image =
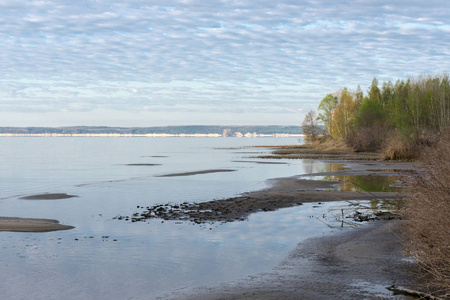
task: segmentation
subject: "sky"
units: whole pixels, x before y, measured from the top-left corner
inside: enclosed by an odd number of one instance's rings
[[[316,108],[325,96],[344,87],[355,91],[359,83],[365,94],[374,77],[380,82],[424,75],[437,75],[450,72],[450,6],[447,0],[370,1],[232,0],[223,1],[213,0],[90,0],[0,0],[0,126],[144,126],[177,125],[299,125],[308,111]]]

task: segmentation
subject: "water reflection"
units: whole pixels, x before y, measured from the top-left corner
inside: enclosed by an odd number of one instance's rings
[[[336,185],[337,189],[341,191],[350,191],[373,192],[401,192],[402,188],[400,184],[401,182],[401,176],[367,175],[331,175],[329,176],[309,176],[308,178],[312,180],[320,180],[338,182]]]
[[[344,164],[332,163],[324,162],[316,160],[302,160],[305,165],[305,174],[319,173],[330,172],[346,170],[347,169]]]
[[[185,223],[153,221],[139,223],[125,223],[111,219],[119,214],[134,214],[137,205],[152,205],[164,203],[199,202],[232,197],[244,192],[264,188],[266,179],[304,174],[345,170],[345,166],[311,160],[283,160],[284,164],[260,164],[258,159],[244,158],[223,146],[234,148],[253,144],[266,144],[272,140],[208,139],[147,139],[137,138],[115,139],[59,139],[19,138],[8,140],[0,149],[0,158],[2,165],[0,193],[3,199],[0,203],[2,215],[56,219],[76,227],[70,231],[35,234],[29,233],[0,233],[2,249],[0,280],[0,294],[5,299],[151,299],[162,293],[188,286],[215,284],[241,278],[251,274],[268,271],[280,261],[303,239],[328,232],[332,230],[317,218],[324,216],[333,204],[309,204],[268,213],[259,213],[250,216],[248,221],[199,226]],[[79,197],[54,201],[24,201],[18,197],[43,193],[68,193]],[[209,169],[236,169],[236,172],[207,174],[185,177],[162,178],[157,175]],[[145,165],[162,163],[153,167],[129,167],[129,163]],[[341,223],[329,218],[335,229]],[[335,177],[339,181],[352,181],[350,177],[346,179]],[[288,144],[277,139],[274,143]]]
[[[346,182],[338,185],[342,191],[352,191],[375,192],[398,192],[402,190],[397,184],[400,178],[397,176],[383,176],[361,175],[356,175],[354,176],[331,176],[335,178],[330,178],[331,181],[335,181]]]
[[[119,139],[83,138],[65,139],[18,138],[5,140],[0,150],[2,169],[0,173],[1,211],[6,216],[57,219],[63,224],[74,225],[75,230],[35,234],[1,232],[2,256],[0,260],[0,295],[5,299],[153,299],[156,295],[192,285],[200,286],[236,280],[251,274],[268,271],[280,261],[304,238],[320,235],[331,230],[316,219],[327,209],[326,205],[308,205],[272,212],[251,215],[248,221],[200,226],[159,220],[129,224],[112,219],[119,214],[132,214],[138,205],[152,205],[165,203],[199,202],[232,197],[241,193],[266,187],[266,179],[328,170],[320,161],[284,160],[282,164],[261,164],[259,159],[246,158],[223,146],[234,148],[266,143],[288,144],[293,142],[268,139],[153,139],[133,138]],[[201,174],[195,176],[162,178],[157,175],[210,169],[233,169],[237,172]],[[79,196],[73,198],[50,201],[24,201],[21,196],[62,193]],[[141,164],[132,168],[127,164]],[[162,165],[148,167],[149,163]]]
[[[382,219],[386,220],[398,218],[400,210],[404,204],[404,200],[393,200],[382,199],[378,200],[352,200],[340,203],[336,202],[326,213],[328,216],[322,220],[325,224],[331,228],[336,228],[336,226],[345,227],[355,227],[360,226],[362,222]],[[334,222],[330,222],[331,219]]]
[[[121,222],[106,221],[102,227],[92,223],[69,232],[56,232],[37,235],[28,233],[20,234],[0,233],[0,240],[4,246],[2,252],[2,265],[5,272],[0,273],[0,293],[7,299],[18,298],[49,299],[78,299],[82,298],[97,299],[153,299],[158,295],[189,286],[214,285],[268,270],[287,255],[299,241],[308,237],[320,235],[333,230],[318,220],[336,203],[325,203],[320,205],[305,204],[299,207],[283,209],[278,211],[251,215],[248,221],[223,224],[217,223],[200,226],[187,223],[167,221],[151,221],[147,223],[130,223],[125,225]]]

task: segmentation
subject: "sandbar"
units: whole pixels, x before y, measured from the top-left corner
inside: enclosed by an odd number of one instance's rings
[[[127,166],[159,166],[162,164],[158,164],[144,163],[135,163],[133,164],[127,164]]]
[[[288,164],[285,162],[277,162],[261,161],[233,161],[231,162],[247,163],[264,164]]]
[[[71,195],[64,193],[45,193],[43,194],[39,194],[21,197],[18,199],[27,200],[55,200],[66,199],[75,197],[79,197],[75,195]]]
[[[51,219],[42,219],[28,218],[6,217],[0,217],[0,231],[25,232],[46,232],[53,231],[66,230],[73,229],[73,226],[63,225],[59,223],[59,221]]]
[[[158,177],[170,177],[187,176],[191,176],[196,175],[213,173],[228,172],[233,172],[237,170],[227,169],[211,169],[209,170],[205,170],[189,172],[177,173],[168,174],[157,176]]]

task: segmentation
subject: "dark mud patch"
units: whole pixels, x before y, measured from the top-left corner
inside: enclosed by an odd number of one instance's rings
[[[133,164],[127,164],[127,166],[159,166],[162,164],[158,164],[142,163],[135,163]]]
[[[149,219],[157,218],[165,220],[175,220],[188,221],[199,224],[215,222],[224,222],[243,221],[252,213],[264,211],[273,211],[280,208],[300,205],[303,203],[288,201],[280,202],[276,200],[266,199],[257,199],[243,196],[224,200],[218,200],[199,203],[165,204],[146,207],[136,207],[139,209],[143,209],[143,211],[136,213],[131,216],[118,216],[113,219],[124,220],[133,222],[146,221]]]
[[[378,183],[377,179],[385,179],[378,176],[364,176],[363,179],[367,179],[368,183],[360,181],[356,183],[365,187],[361,190],[336,188],[337,181],[332,179],[336,175],[372,175],[377,172],[367,171],[368,167],[363,163],[348,163],[348,167],[336,165],[337,171],[309,174],[304,176],[328,176],[330,180],[304,180],[302,176],[274,179],[269,181],[271,188],[247,193],[233,198],[196,203],[170,204],[165,204],[150,206],[139,206],[137,212],[130,216],[118,216],[114,219],[136,222],[154,219],[188,221],[195,223],[230,222],[246,220],[250,214],[265,211],[273,211],[278,209],[291,207],[310,202],[348,201],[355,200],[386,200],[401,199],[402,193],[396,189],[376,188],[368,185]],[[171,174],[159,176],[185,176],[218,172],[229,172],[235,170],[223,170],[218,169],[193,172]],[[370,216],[356,215],[352,218],[358,221],[371,220],[381,216]],[[386,170],[386,163],[378,162],[380,169]],[[344,182],[353,177],[348,176]],[[392,164],[392,169],[398,169]]]
[[[292,178],[281,179],[273,188],[266,190],[248,193],[238,197],[220,200],[214,200],[200,203],[164,204],[149,206],[137,206],[139,211],[130,216],[124,215],[117,216],[113,219],[123,220],[131,222],[145,222],[151,219],[156,219],[178,221],[186,221],[199,224],[221,222],[245,221],[251,213],[274,211],[283,208],[298,206],[308,202],[315,202],[319,203],[324,202],[348,200],[356,200],[393,199],[397,197],[397,193],[367,193],[348,191],[334,191],[316,190],[328,186],[329,182],[322,182],[302,180],[296,180]],[[367,217],[359,216],[355,220],[362,220]],[[298,184],[301,184],[303,189],[299,190]],[[294,184],[296,187],[292,188]]]
[[[279,164],[287,164],[289,163],[281,162],[275,162],[259,161],[231,161],[234,162],[243,163],[247,163],[264,164],[272,164],[270,165]]]
[[[212,169],[210,170],[205,170],[189,172],[177,173],[168,174],[157,176],[158,177],[173,177],[186,176],[190,176],[204,174],[216,173],[225,172],[233,172],[237,170],[227,169]]]
[[[18,199],[27,200],[55,200],[66,199],[70,198],[79,197],[75,195],[71,195],[64,193],[46,193],[44,194],[39,194],[21,197]]]
[[[374,170],[370,169],[367,171],[371,172],[388,173],[390,174],[401,173],[413,174],[417,172],[417,170],[405,169],[376,169]]]

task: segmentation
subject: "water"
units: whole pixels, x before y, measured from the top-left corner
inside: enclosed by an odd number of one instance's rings
[[[249,275],[267,271],[278,264],[302,239],[327,233],[330,229],[314,217],[322,215],[333,204],[309,205],[250,215],[248,220],[240,222],[193,225],[187,222],[152,220],[148,222],[129,223],[113,219],[118,215],[129,215],[137,211],[138,204],[148,206],[157,204],[207,201],[232,197],[242,193],[266,187],[266,179],[325,171],[327,164],[309,160],[280,160],[281,164],[259,164],[262,160],[251,157],[269,151],[261,148],[242,148],[253,145],[274,145],[298,143],[297,139],[275,138],[248,139],[226,138],[0,138],[0,210],[2,216],[58,219],[63,224],[75,226],[73,230],[42,233],[24,233],[0,232],[2,250],[0,280],[0,294],[6,299],[152,299],[179,289],[218,284],[243,278]],[[79,197],[57,200],[23,200],[19,197],[42,193],[68,193]],[[237,171],[177,177],[157,177],[166,174],[198,171],[212,169],[231,169]],[[158,164],[134,166],[128,164]]]
[[[320,180],[341,182],[338,184],[336,184],[336,190],[345,191],[375,192],[399,192],[405,189],[401,185],[402,176],[387,175],[334,175],[332,176],[308,176],[307,178],[311,180]]]

